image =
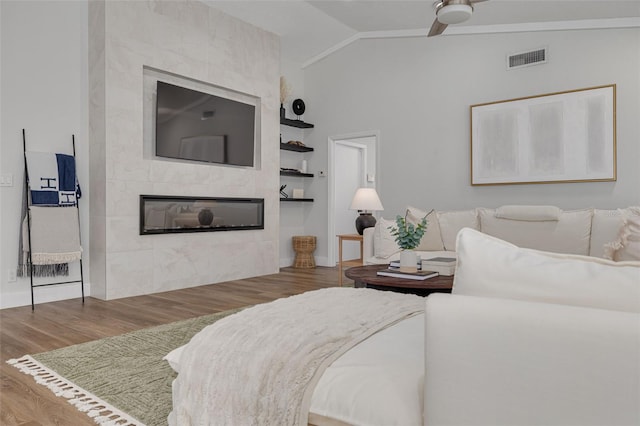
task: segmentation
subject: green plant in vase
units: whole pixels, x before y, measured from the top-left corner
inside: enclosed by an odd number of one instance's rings
[[[395,240],[399,247],[403,250],[400,254],[400,271],[405,272],[417,272],[417,256],[413,250],[418,246],[427,228],[427,221],[425,217],[416,225],[407,221],[405,217],[398,215],[396,218],[396,226],[388,227],[391,231],[391,235],[395,237]]]

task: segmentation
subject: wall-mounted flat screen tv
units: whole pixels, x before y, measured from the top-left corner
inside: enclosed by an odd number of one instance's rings
[[[156,123],[156,137],[155,152],[156,156],[176,159],[250,167],[254,165],[255,135],[255,106],[245,103],[178,86],[157,80]]]

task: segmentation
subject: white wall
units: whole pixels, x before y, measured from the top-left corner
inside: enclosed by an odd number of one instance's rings
[[[69,1],[0,1],[1,29],[0,148],[0,173],[13,175],[13,186],[0,188],[1,209],[0,266],[0,307],[30,304],[29,283],[28,278],[20,278],[15,282],[7,282],[8,271],[17,267],[18,238],[24,178],[21,130],[26,128],[27,150],[72,153],[71,135],[75,134],[79,182],[84,190],[80,204],[82,238],[85,248],[89,239],[88,219],[90,198],[87,129],[88,98],[87,93],[87,48],[86,44],[87,24],[86,20],[87,6],[85,2]],[[36,303],[80,296],[80,290],[77,284],[38,288],[35,293]],[[66,281],[79,278],[78,261],[70,265],[70,278],[62,277],[57,281]],[[85,249],[83,265],[86,279],[89,271],[89,252]],[[51,279],[37,278],[36,283],[53,281]],[[87,292],[91,291],[87,282]]]
[[[385,208],[383,217],[392,218],[403,211],[407,204],[422,208],[459,209],[478,206],[493,207],[505,204],[553,204],[565,209],[587,207],[612,208],[640,203],[640,55],[640,29],[612,29],[418,38],[360,40],[305,69],[305,93],[312,104],[307,119],[316,124],[311,143],[318,147],[310,167],[321,168],[328,161],[324,141],[332,135],[374,130],[380,131],[378,190]],[[618,182],[472,187],[470,183],[469,105],[606,84],[617,83],[617,118]],[[307,219],[308,233],[323,236],[326,228],[326,184],[316,178],[312,187],[317,200]],[[548,64],[507,71],[504,57],[509,53],[542,47],[549,47]],[[326,236],[318,241],[319,256],[327,250]]]

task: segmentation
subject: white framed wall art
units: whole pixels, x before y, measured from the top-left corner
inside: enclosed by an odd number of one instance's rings
[[[616,181],[616,84],[473,105],[470,107],[471,121],[471,185],[486,185],[610,181]]]

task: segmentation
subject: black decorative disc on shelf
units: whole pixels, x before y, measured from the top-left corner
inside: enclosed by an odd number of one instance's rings
[[[294,113],[295,114],[299,116],[303,114],[305,111],[305,104],[303,100],[301,99],[295,99],[292,104],[292,109]]]

